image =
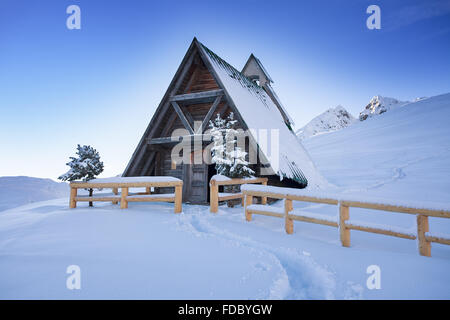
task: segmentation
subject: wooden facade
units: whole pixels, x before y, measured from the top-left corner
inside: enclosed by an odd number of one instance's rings
[[[183,201],[192,203],[205,204],[209,202],[209,180],[216,173],[213,165],[201,161],[203,153],[209,154],[208,147],[212,141],[205,141],[196,144],[192,142],[192,150],[191,159],[198,159],[194,164],[179,164],[172,161],[171,153],[173,148],[179,141],[173,138],[173,134],[178,129],[183,129],[193,141],[195,135],[200,136],[209,126],[209,121],[219,113],[223,119],[232,111],[238,121],[237,128],[248,129],[232,100],[228,95],[201,48],[199,42],[194,38],[184,58],[133,155],[125,171],[123,176],[172,176],[183,180]],[[258,175],[260,165],[256,164],[252,166]],[[257,148],[246,143],[246,152],[250,148]]]

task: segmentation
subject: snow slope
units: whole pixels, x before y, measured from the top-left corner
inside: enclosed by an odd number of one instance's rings
[[[395,108],[403,106],[411,102],[408,101],[400,101],[396,99],[377,95],[372,98],[369,103],[365,108],[359,115],[359,121],[363,121],[374,116],[379,115],[388,111]],[[419,100],[421,99],[416,99]]]
[[[440,202],[450,201],[450,169],[448,160],[450,156],[450,127],[447,122],[450,117],[450,94],[445,94],[413,102],[406,107],[393,109],[382,117],[376,117],[369,121],[357,122],[349,127],[331,134],[318,136],[302,141],[319,169],[329,181],[345,191],[368,192],[372,195],[399,199],[419,201],[424,200]]]
[[[328,109],[328,110],[316,117],[303,127],[296,132],[297,136],[302,140],[319,134],[331,132],[336,131],[349,126],[355,122],[356,120],[346,109],[339,105],[337,107]]]
[[[80,204],[77,209],[68,209],[65,198],[27,205],[0,213],[0,299],[245,299],[353,299],[426,298],[449,299],[450,248],[433,246],[433,258],[418,256],[415,241],[352,232],[352,248],[341,247],[337,230],[329,227],[296,222],[294,235],[284,233],[283,219],[255,215],[252,222],[245,222],[243,207],[228,208],[220,205],[219,214],[211,214],[207,206],[183,205],[183,214],[174,215],[172,205],[165,203],[132,203],[126,211],[111,203],[95,204],[95,208],[88,208],[86,203]],[[366,287],[367,267],[374,264],[380,266],[382,273],[382,290],[370,290]],[[78,265],[81,270],[81,290],[66,289],[66,268],[71,265]],[[331,217],[337,209],[296,203],[294,208],[303,212],[324,212]]]
[[[46,179],[23,176],[7,176],[3,177],[0,177],[0,211],[19,206],[25,204],[33,202],[65,197],[68,195],[69,189],[67,183],[58,183],[50,179]]]

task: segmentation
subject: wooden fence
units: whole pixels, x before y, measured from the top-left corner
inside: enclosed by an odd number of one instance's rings
[[[242,204],[244,207],[244,196],[241,192],[239,193],[219,193],[219,186],[233,185],[254,184],[258,184],[267,185],[268,178],[255,178],[235,179],[217,180],[213,177],[210,182],[210,212],[217,213],[218,209],[219,201],[225,201],[235,199],[242,199]],[[262,196],[262,204],[266,204],[267,198]]]
[[[408,207],[409,206],[399,206],[388,204],[373,203],[360,201],[340,200],[334,197],[310,196],[305,191],[303,195],[298,194],[298,189],[294,189],[297,194],[291,194],[283,188],[264,187],[244,186],[242,191],[245,196],[245,215],[247,221],[251,221],[252,214],[257,214],[277,217],[285,219],[285,229],[288,234],[293,234],[293,220],[330,226],[339,228],[340,238],[342,246],[350,247],[350,230],[357,230],[366,232],[386,235],[414,240],[418,239],[418,247],[420,255],[427,256],[431,256],[431,242],[450,245],[450,239],[443,236],[428,235],[429,229],[428,217],[450,218],[450,211]],[[397,230],[390,230],[379,227],[349,222],[350,217],[349,212],[349,207],[354,207],[385,211],[413,214],[417,216],[417,233],[406,232]],[[312,215],[305,213],[296,212],[296,214],[289,214],[293,209],[292,201],[299,201],[335,205],[339,206],[339,219],[322,215]],[[259,197],[264,197],[284,200],[284,212],[282,213],[268,206],[254,205],[252,204],[254,196]]]
[[[82,201],[86,201],[90,202],[99,201],[109,202],[110,201],[114,204],[120,203],[120,209],[128,208],[128,202],[174,202],[174,212],[179,214],[182,210],[182,191],[183,181],[172,177],[172,181],[167,181],[167,177],[161,177],[151,176],[136,181],[136,178],[130,177],[116,178],[117,181],[111,182],[100,182],[104,180],[108,181],[108,179],[97,179],[87,182],[75,181],[70,183],[70,193],[69,208],[76,208],[76,203]],[[92,196],[77,196],[77,189],[96,189],[94,188],[105,189],[112,189],[113,195],[105,195],[101,194]],[[174,187],[174,193],[170,194],[151,194],[151,188],[159,188]],[[146,192],[134,194],[129,194],[129,188],[146,188]],[[121,195],[118,191],[119,187],[121,190]],[[162,181],[157,181],[159,177]]]

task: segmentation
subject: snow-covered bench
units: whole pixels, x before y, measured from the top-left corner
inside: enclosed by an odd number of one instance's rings
[[[175,202],[174,213],[180,213],[182,209],[182,191],[183,181],[175,177],[163,176],[146,176],[144,177],[120,177],[97,179],[91,180],[87,182],[76,181],[70,182],[70,208],[76,208],[77,201],[86,201],[90,202],[99,201],[110,201],[115,204],[120,202],[120,208],[128,208],[128,202],[151,202],[155,201],[162,202]],[[113,189],[113,194],[109,195],[101,194],[94,196],[77,196],[77,189],[95,189],[93,188],[104,189]],[[166,194],[151,194],[151,188],[161,188],[174,187],[174,193]],[[142,188],[146,188],[146,192],[135,194],[129,194],[129,188]],[[120,195],[117,193],[119,188],[122,190]]]
[[[235,185],[252,184],[258,184],[267,185],[268,178],[261,178],[253,177],[237,179],[232,179],[222,175],[214,175],[210,181],[210,212],[217,213],[218,211],[218,206],[220,201],[225,201],[235,199],[242,199],[242,204],[244,207],[244,197],[242,192],[236,193],[231,193],[219,192],[219,186]],[[263,197],[261,202],[266,205],[267,198]]]
[[[326,225],[339,228],[341,244],[346,247],[350,247],[350,230],[356,230],[398,237],[413,240],[418,239],[420,255],[431,256],[431,242],[450,245],[450,236],[430,233],[429,230],[428,217],[450,218],[450,204],[402,202],[368,197],[363,198],[359,195],[342,194],[307,191],[303,189],[285,188],[269,186],[251,185],[244,185],[240,188],[245,197],[245,214],[247,222],[252,220],[252,214],[266,215],[285,219],[285,229],[288,234],[293,234],[293,220]],[[394,227],[349,220],[349,207],[354,207],[385,211],[413,214],[417,216],[417,232],[408,230]],[[339,217],[332,217],[321,214],[314,214],[293,210],[292,201],[298,201],[320,203],[339,206]],[[254,204],[252,200],[256,197],[265,197],[284,200],[284,208],[279,208]]]

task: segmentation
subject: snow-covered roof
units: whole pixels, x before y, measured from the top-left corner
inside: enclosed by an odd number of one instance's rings
[[[273,97],[276,101],[278,105],[281,110],[279,111],[283,112],[291,126],[294,126],[295,124],[294,120],[292,118],[287,111],[281,102],[275,91],[270,84],[267,84],[266,86],[267,90],[269,90]]]
[[[243,71],[244,71],[251,61],[254,60],[259,68],[263,73],[265,77],[269,83],[273,83],[274,82],[261,62],[256,56],[252,53],[248,59],[243,69]]]
[[[250,131],[256,130],[252,132],[252,138],[256,141],[258,141],[256,134],[260,130],[266,130],[269,138],[272,129],[277,130],[279,135],[279,156],[278,169],[273,157],[264,145],[258,144],[266,158],[265,161],[270,163],[276,174],[282,177],[290,178],[303,183],[306,179],[309,187],[314,188],[322,187],[329,184],[325,179],[318,171],[304,148],[296,136],[287,126],[278,108],[264,90],[254,82],[202,44],[200,43],[200,48],[204,53],[227,94],[232,101]]]

